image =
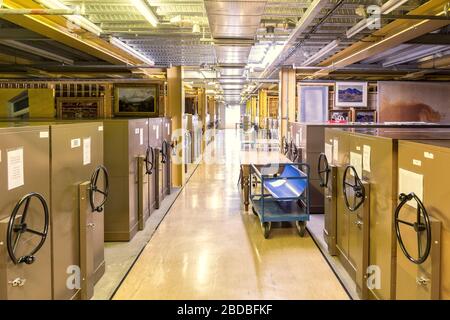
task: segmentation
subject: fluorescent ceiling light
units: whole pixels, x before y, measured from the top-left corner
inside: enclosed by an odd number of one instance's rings
[[[367,18],[360,21],[351,28],[346,31],[347,38],[350,38],[357,34],[371,25],[379,21],[381,19],[379,18]],[[407,2],[409,1],[407,0],[389,0],[389,1],[382,5],[380,9],[380,13],[382,14],[386,14],[390,13],[401,6]]]
[[[315,62],[319,60],[334,50],[339,46],[340,42],[340,40],[334,40],[327,45],[315,54],[302,63],[302,66],[308,66],[315,63]]]
[[[71,59],[56,54],[52,52],[47,51],[43,49],[38,48],[13,40],[0,40],[0,44],[4,45],[29,53],[51,60],[60,62],[64,64],[73,65],[74,61]]]
[[[138,58],[149,65],[153,66],[155,64],[153,60],[150,59],[133,48],[128,45],[117,38],[113,37],[110,37],[110,43],[117,47],[118,47],[128,53]]]
[[[410,62],[427,56],[434,55],[447,49],[447,46],[443,45],[439,45],[435,46],[425,46],[417,47],[413,48],[410,52],[402,53],[396,56],[386,59],[384,63],[383,62],[383,67],[389,67]]]
[[[97,35],[98,36],[103,32],[102,29],[95,24],[90,21],[82,16],[78,15],[65,15],[64,17],[68,20],[86,30]],[[38,2],[48,8],[53,9],[61,9],[70,10],[71,8],[67,6],[58,0],[37,0]]]
[[[130,0],[130,1],[136,8],[152,26],[155,27],[158,25],[158,20],[156,16],[150,9],[144,0]]]

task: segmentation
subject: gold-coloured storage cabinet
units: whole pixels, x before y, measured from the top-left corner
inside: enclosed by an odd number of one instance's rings
[[[336,246],[339,258],[351,276],[357,281],[357,274],[362,274],[370,280],[376,279],[364,290],[369,289],[369,298],[386,299],[395,299],[395,277],[396,241],[394,229],[394,213],[396,205],[397,189],[397,176],[396,172],[397,156],[397,145],[399,140],[434,139],[432,138],[449,139],[450,135],[448,129],[416,128],[379,128],[370,130],[364,129],[339,130],[327,129],[326,140],[333,147],[327,146],[328,153],[332,153],[333,163],[337,168],[336,194]],[[343,182],[345,169],[350,165],[354,168],[362,183],[366,185],[365,195],[366,199],[361,208],[367,209],[367,218],[359,221],[352,221],[352,214],[345,202]],[[368,263],[369,270],[359,270],[352,255],[356,251],[356,256],[360,256],[360,251],[368,250],[370,249]],[[359,237],[355,233],[364,226],[364,220],[371,225],[366,229],[369,234],[364,236],[369,242],[360,243],[353,241]]]
[[[50,192],[50,167],[49,158],[50,146],[48,126],[35,126],[31,127],[19,126],[14,127],[10,124],[2,123],[0,127],[0,150],[1,154],[0,169],[0,300],[52,299],[51,262],[51,229],[49,224]],[[11,219],[15,207],[20,204],[15,219]],[[14,228],[7,230],[10,219]],[[36,231],[42,234],[36,234],[29,231]],[[8,246],[12,249],[9,253]],[[42,241],[42,247],[38,248]],[[20,234],[20,239],[16,238]],[[46,234],[46,238],[42,233]]]
[[[163,184],[163,180],[161,160],[162,132],[162,118],[148,118],[149,123],[148,134],[149,135],[148,139],[149,147],[148,151],[149,163],[149,177],[150,187],[148,188],[149,196],[149,200],[150,214],[155,210],[159,208],[161,204],[162,199],[161,199]]]
[[[103,122],[74,122],[72,123],[50,123],[51,164],[51,188],[52,262],[53,298],[58,300],[77,299],[88,299],[92,297],[94,284],[101,278],[105,271],[104,248],[104,222],[105,212],[102,205],[105,200],[106,195],[100,193],[107,191],[105,185],[106,173],[103,168]]]
[[[418,201],[412,198],[406,199],[403,207],[399,199],[398,213],[396,224],[398,226],[399,236],[397,240],[397,272],[396,295],[397,299],[450,299],[450,190],[447,185],[450,178],[450,174],[447,167],[450,162],[450,141],[426,140],[422,141],[399,141],[398,151],[399,194],[410,195],[414,193],[422,203],[424,211],[420,211],[419,220],[417,213]],[[402,221],[413,224],[413,226],[400,222]]]
[[[337,256],[355,283],[355,288],[360,298],[367,299],[369,295],[366,284],[366,272],[369,262],[369,219],[370,187],[366,181],[358,179],[359,187],[364,190],[364,194],[360,197],[355,196],[357,191],[343,186],[344,179],[348,183],[356,186],[358,175],[348,167],[350,163],[351,133],[352,129],[341,130],[337,129],[325,129],[325,157],[329,168],[328,177],[321,181],[325,187],[325,214],[324,235],[330,254]],[[343,197],[347,197],[348,205]],[[344,187],[347,192],[344,194]]]
[[[163,142],[162,140],[161,150],[163,173],[163,193],[164,197],[171,193],[172,183],[172,176],[171,172],[172,168],[172,124],[170,118],[163,118],[162,123],[163,123],[162,134]]]
[[[144,227],[146,219],[149,215],[149,196],[151,187],[148,182],[149,176],[146,172],[145,163],[148,146],[149,132],[149,118],[142,119],[113,119],[104,121],[104,163],[108,169],[110,180],[109,196],[105,209],[108,213],[105,217],[105,241],[130,241],[139,230]]]

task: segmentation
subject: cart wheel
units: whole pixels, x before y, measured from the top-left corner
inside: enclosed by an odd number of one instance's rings
[[[252,205],[252,211],[255,216],[259,216],[258,215],[254,207]]]
[[[264,238],[267,239],[269,238],[271,227],[271,223],[269,222],[264,222],[262,225],[264,233]]]
[[[296,224],[300,237],[304,237],[306,233],[306,221],[297,221]]]

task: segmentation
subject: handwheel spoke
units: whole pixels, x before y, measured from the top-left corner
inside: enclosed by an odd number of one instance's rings
[[[32,229],[28,229],[25,231],[33,234],[38,235],[42,237],[46,236],[45,233],[44,233],[37,231],[36,231]]]
[[[13,251],[15,252],[17,248],[22,233],[20,232],[18,232],[14,242],[13,245]]]
[[[98,170],[95,174],[94,183],[94,185],[97,185],[98,180],[99,176],[99,172]]]
[[[100,193],[105,196],[106,196],[106,192],[103,191],[99,189],[97,189],[96,192]]]
[[[23,211],[23,213],[21,219],[22,224],[26,219],[30,203],[31,199],[31,197],[30,197],[28,198],[27,198]]]
[[[409,226],[414,227],[414,224],[403,220],[397,219],[398,222]]]

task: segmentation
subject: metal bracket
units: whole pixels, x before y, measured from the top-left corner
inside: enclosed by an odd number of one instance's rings
[[[20,278],[19,277],[11,281],[7,281],[9,282],[7,283],[12,285],[12,287],[21,287],[25,285],[26,281],[26,279]]]

